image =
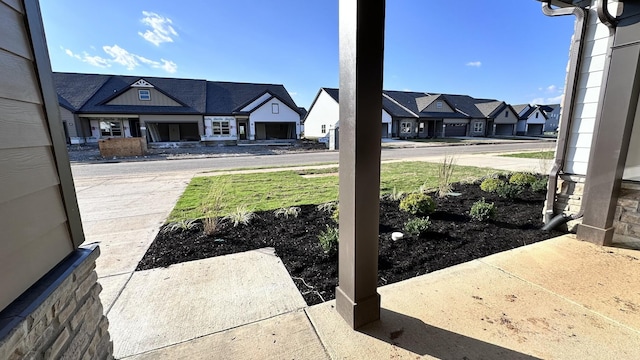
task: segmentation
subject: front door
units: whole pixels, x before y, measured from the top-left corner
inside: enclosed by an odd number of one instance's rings
[[[238,135],[240,140],[245,140],[247,139],[246,128],[246,123],[239,123],[238,130]]]

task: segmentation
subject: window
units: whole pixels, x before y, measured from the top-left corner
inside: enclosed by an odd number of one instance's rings
[[[122,137],[122,122],[119,120],[101,120],[100,123],[100,127],[101,137]]]
[[[411,126],[412,126],[411,122],[402,122],[401,125],[401,133],[405,134],[410,133],[411,133]]]
[[[150,94],[150,90],[146,89],[145,90],[141,89],[139,91],[138,89],[139,100],[144,101],[150,101],[151,99]]]
[[[540,114],[536,112],[535,117],[536,118],[538,118],[539,115]]]
[[[505,117],[508,117],[509,115],[509,111],[506,111],[505,113]]]
[[[425,123],[424,122],[420,122],[419,127],[419,133],[424,133],[424,127]]]
[[[436,108],[438,109],[442,109],[443,107],[443,103],[441,101],[437,101],[436,104]]]
[[[321,125],[321,133],[324,134],[326,133],[326,125]]]
[[[272,105],[272,114],[279,114],[279,104],[275,103],[270,104]]]
[[[479,122],[475,122],[474,125],[473,130],[475,133],[479,133],[483,132],[484,124],[485,123]]]
[[[230,135],[230,125],[229,121],[212,121],[212,132],[214,136],[217,135],[217,136]]]

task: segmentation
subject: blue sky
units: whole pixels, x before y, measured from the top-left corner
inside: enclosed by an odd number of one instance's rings
[[[53,71],[60,71],[206,79],[210,80],[284,84],[299,106],[309,107],[320,87],[338,87],[338,0],[280,0],[268,1],[242,0],[122,1],[40,0]],[[387,0],[384,89],[463,94],[479,98],[495,98],[512,104],[527,103],[557,103],[562,93],[574,20],[572,16],[551,18],[542,15],[539,2],[533,0],[447,1],[423,0]]]

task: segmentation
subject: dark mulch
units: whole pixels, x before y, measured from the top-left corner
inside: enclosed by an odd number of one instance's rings
[[[381,200],[380,209],[379,254],[379,286],[396,282],[499,252],[558,236],[564,233],[558,231],[546,232],[540,231],[544,194],[527,190],[515,199],[503,199],[480,190],[478,184],[455,185],[454,190],[462,195],[443,198],[434,197],[437,203],[437,210],[430,217],[432,222],[428,233],[419,238],[410,236],[398,241],[391,241],[390,236],[393,231],[402,231],[403,224],[413,216],[398,210],[398,201]],[[139,264],[137,270],[150,269],[188,261],[241,252],[266,247],[274,248],[309,305],[333,299],[337,278],[337,252],[325,253],[320,247],[317,235],[329,225],[334,226],[329,214],[317,210],[315,205],[301,206],[301,214],[296,218],[276,218],[273,211],[259,212],[250,225],[234,227],[226,223],[214,237],[205,236],[200,225],[191,230],[166,232],[161,231]],[[495,221],[483,222],[471,221],[468,212],[473,203],[483,197],[489,202],[494,202],[497,208],[497,217]]]

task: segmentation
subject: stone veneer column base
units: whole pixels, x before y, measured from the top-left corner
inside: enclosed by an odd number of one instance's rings
[[[580,211],[584,190],[585,176],[568,174],[559,175],[557,186],[555,201],[553,205],[553,211],[556,215],[561,213],[570,214],[574,214]],[[582,220],[578,219],[567,223],[565,229],[571,232],[575,232],[578,224],[581,224]],[[548,204],[545,203],[543,214],[548,208]]]
[[[614,242],[633,242],[640,243],[640,182],[623,181],[621,185],[620,193],[619,193],[613,225],[615,230],[613,236]]]
[[[78,249],[59,264],[0,313],[0,359],[112,359],[113,347],[108,330],[108,320],[103,314],[103,309],[99,296],[102,287],[97,282],[97,275],[95,271],[95,261],[99,255],[99,247],[95,246]]]

